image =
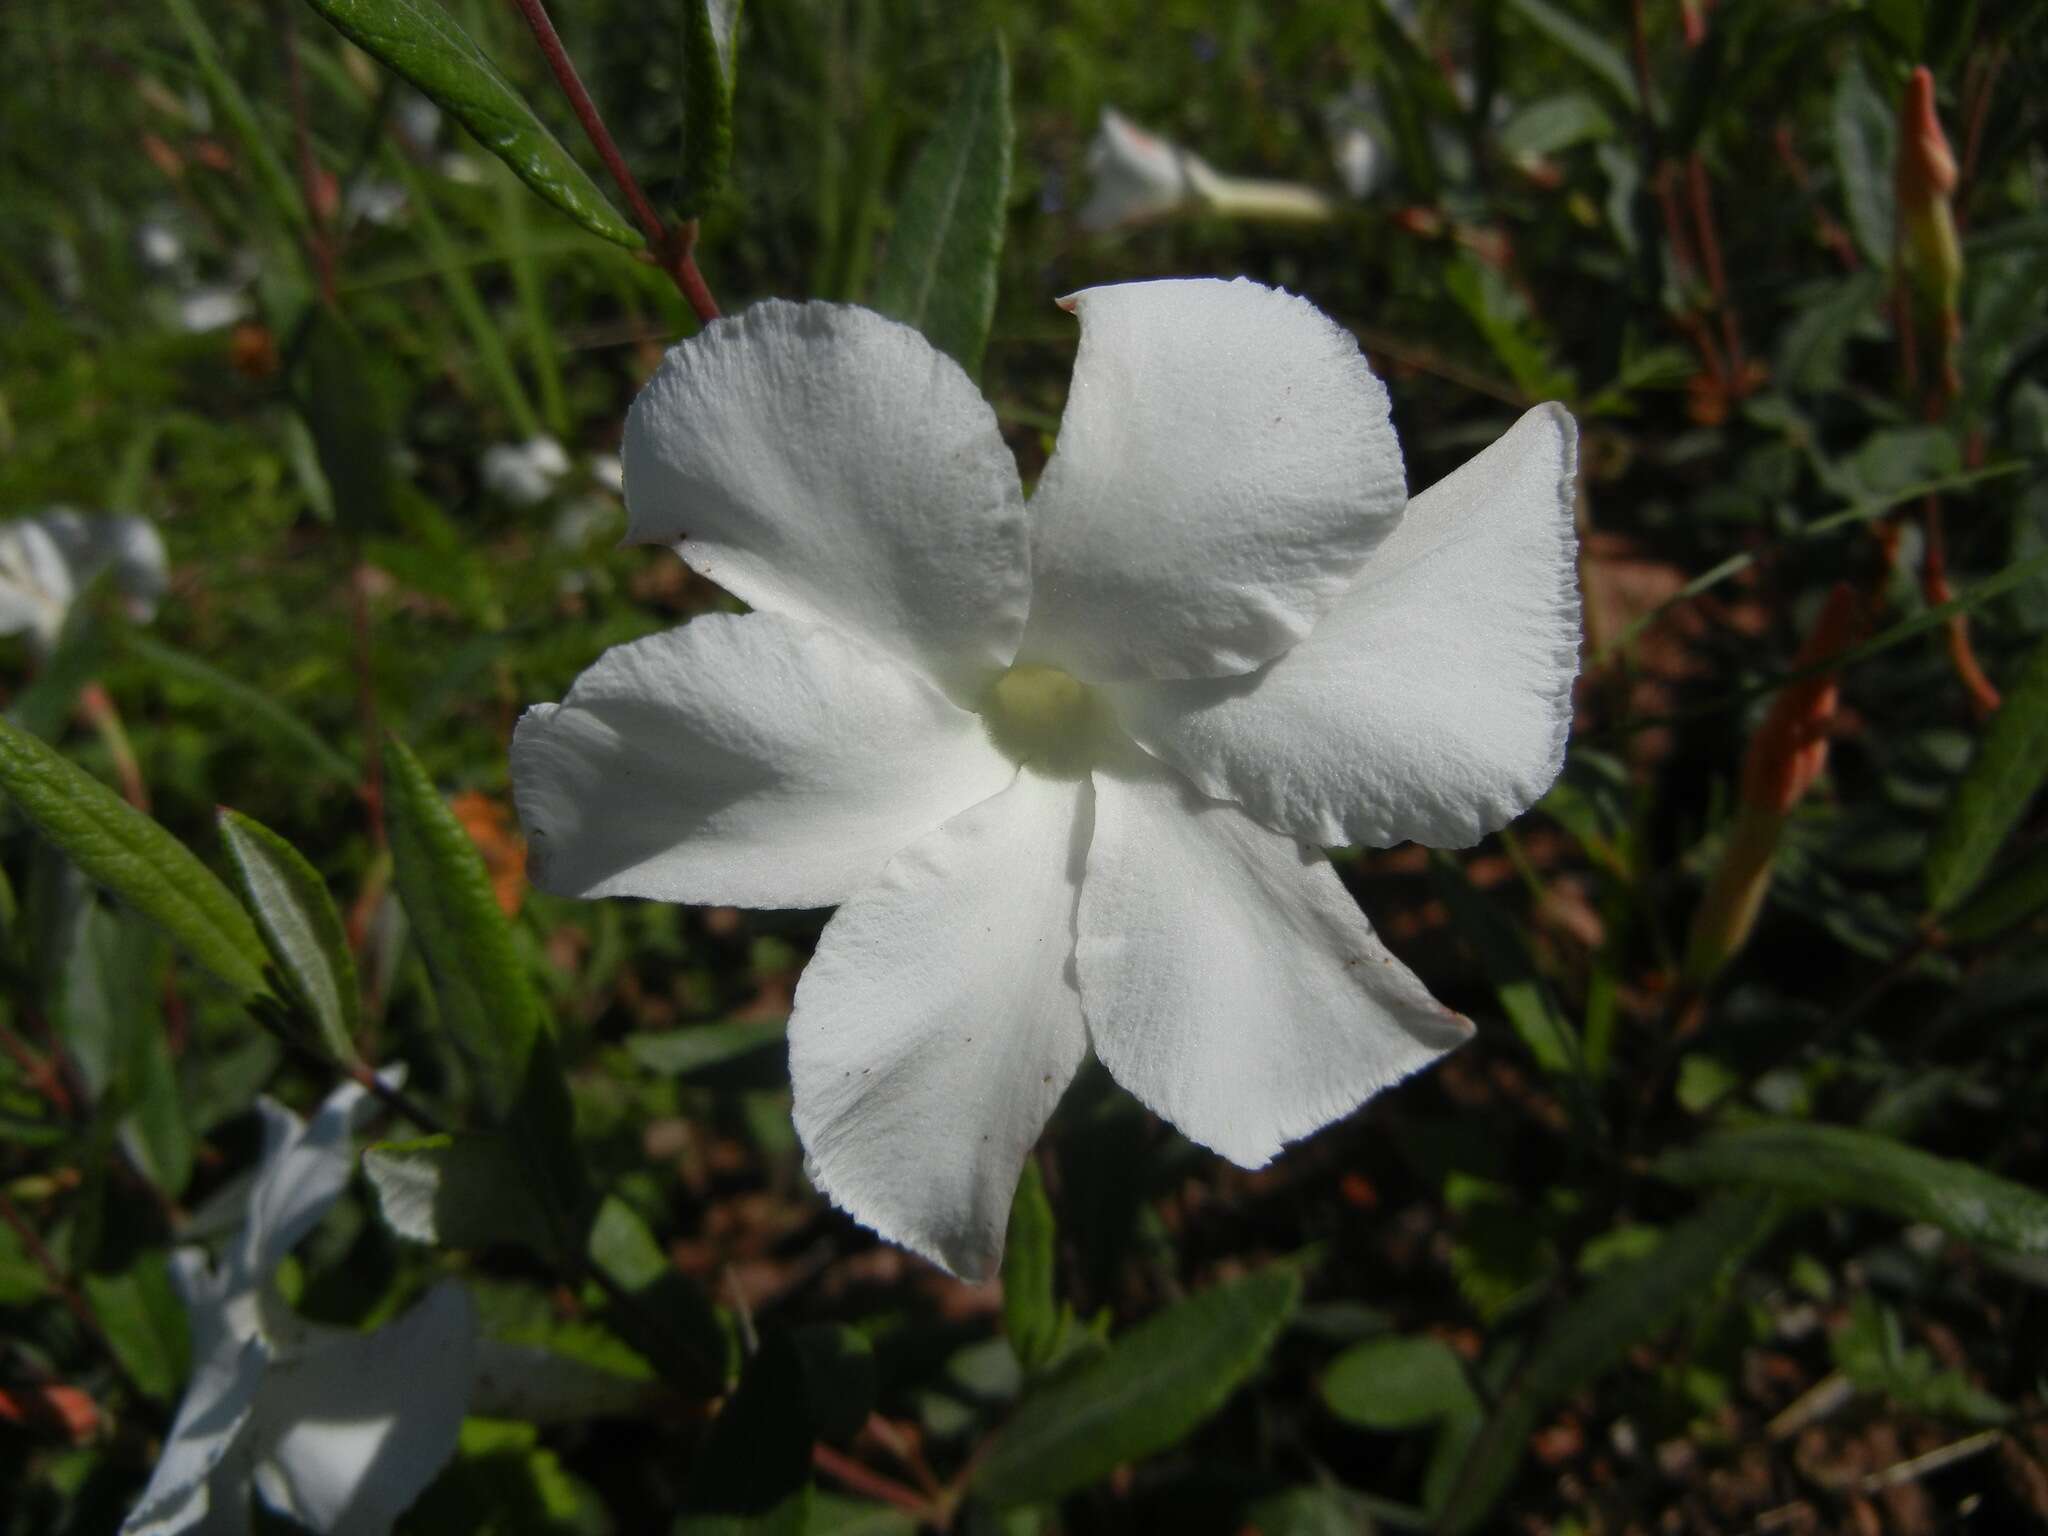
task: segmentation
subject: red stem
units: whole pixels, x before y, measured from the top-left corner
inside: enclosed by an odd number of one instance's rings
[[[1702,156],[1696,150],[1688,157],[1687,172],[1694,221],[1709,287],[1721,316],[1731,389],[1741,392],[1742,349],[1739,331],[1729,297],[1724,268],[1716,234],[1709,186]]]
[[[668,274],[703,323],[719,317],[719,310],[696,265],[693,252],[695,237],[694,221],[670,231],[648,200],[619,150],[569,56],[541,0],[514,0],[548,63],[558,85],[606,169],[625,198],[645,237],[655,261]]]
[[[932,1512],[930,1503],[916,1491],[892,1479],[872,1471],[860,1463],[827,1445],[820,1443],[813,1446],[812,1459],[816,1467],[853,1489],[921,1517],[929,1517]]]
[[[332,310],[337,304],[336,255],[332,233],[324,217],[319,186],[319,170],[311,136],[307,94],[299,50],[295,7],[278,7],[272,13],[281,24],[288,98],[293,124],[302,199],[306,205],[308,250],[323,304]]]

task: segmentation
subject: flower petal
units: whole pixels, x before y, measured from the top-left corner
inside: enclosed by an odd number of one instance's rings
[[[1132,754],[1132,763],[1095,775],[1096,813],[1079,908],[1076,962],[1094,1051],[1119,1083],[1190,1138],[1249,1168],[1264,1164],[1287,1142],[1317,1130],[1469,1038],[1471,1025],[1435,1001],[1418,979],[1386,950],[1321,853],[1261,827],[1236,808],[1204,800],[1163,769]]]
[[[678,629],[612,649],[578,679],[561,705],[534,705],[521,719],[511,747],[515,800],[530,843],[530,874],[547,891],[582,897],[632,895],[677,902],[799,908],[837,903],[868,882],[897,851],[956,812],[1001,790],[1016,770],[992,745],[979,718],[954,706],[912,670],[822,625],[758,613],[704,616]]]
[[[854,307],[769,301],[711,325],[671,350],[630,411],[623,449],[631,542],[682,542],[681,553],[696,570],[757,609],[831,624],[918,664],[962,703],[972,703],[990,675],[1013,660],[1029,600],[1028,550],[1018,473],[988,405],[959,366],[906,326]]]
[[[314,1228],[346,1187],[354,1166],[350,1139],[359,1122],[374,1107],[365,1088],[347,1082],[330,1093],[310,1121],[302,1123],[294,1113],[266,1097],[256,1103],[264,1122],[264,1147],[257,1176],[251,1190],[235,1285],[243,1289],[261,1286],[301,1238]]]
[[[476,1321],[473,1307],[459,1285],[443,1281],[405,1315],[372,1334],[325,1329],[316,1352],[275,1362],[263,1383],[257,1410],[257,1488],[267,1504],[326,1536],[383,1536],[454,1453],[475,1370]]]
[[[1549,787],[1562,765],[1578,659],[1579,611],[1573,517],[1576,428],[1560,406],[1529,410],[1501,439],[1417,498],[1357,581],[1302,643],[1250,678],[1134,686],[1113,690],[1114,707],[1134,737],[1213,797],[1234,800],[1270,826],[1315,843],[1469,845],[1522,812]]]
[[[145,1490],[121,1528],[122,1536],[167,1536],[205,1524],[207,1530],[244,1530],[248,1525],[244,1432],[266,1369],[268,1353],[260,1339],[235,1340],[216,1333],[214,1348],[201,1356]]]
[[[1080,350],[1057,446],[1030,504],[1035,591],[1023,659],[1056,665],[1086,680],[1205,677],[1247,672],[1301,639],[1398,519],[1405,492],[1399,447],[1388,419],[1388,398],[1349,333],[1301,298],[1240,279],[1150,282],[1092,289],[1063,301],[1083,322]]]
[[[902,852],[831,920],[799,984],[789,1031],[796,1124],[815,1184],[857,1220],[970,1281],[991,1273],[1000,1259],[1009,1206],[1026,1156],[1086,1052],[1086,1036],[1070,970],[1075,895],[1086,834],[1087,783],[1043,777],[1027,769],[1001,794],[962,813]]]

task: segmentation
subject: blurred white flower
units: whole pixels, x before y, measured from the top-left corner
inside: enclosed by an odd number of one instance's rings
[[[1326,104],[1323,113],[1333,160],[1341,184],[1353,199],[1364,200],[1380,189],[1393,168],[1389,145],[1391,136],[1376,91],[1368,85],[1360,85]]]
[[[183,243],[168,221],[160,218],[151,218],[143,221],[137,228],[137,246],[142,259],[146,265],[159,270],[173,267],[183,255]]]
[[[1063,301],[1083,329],[1058,446],[1027,506],[994,415],[965,374],[914,331],[856,307],[764,303],[673,348],[630,412],[625,439],[630,540],[663,543],[748,606],[608,651],[558,703],[531,707],[515,732],[511,766],[536,882],[555,893],[798,909],[839,903],[797,990],[789,1036],[796,1123],[818,1186],[861,1222],[967,1278],[992,1270],[1022,1161],[1090,1047],[1125,1088],[1195,1141],[1253,1167],[1464,1040],[1471,1030],[1381,944],[1316,844],[1477,841],[1542,794],[1562,763],[1578,640],[1572,501],[1576,429],[1558,406],[1536,407],[1472,461],[1411,502],[1384,392],[1348,333],[1302,299],[1239,279],[1098,287]]]
[[[293,1314],[274,1288],[274,1271],[344,1191],[352,1168],[351,1135],[369,1096],[351,1083],[334,1091],[308,1123],[268,1099],[259,1100],[266,1140],[241,1236],[216,1268],[195,1248],[174,1253],[171,1272],[191,1317],[194,1375],[149,1484],[122,1528],[124,1536],[170,1536],[178,1531],[247,1532],[251,1488],[270,1508],[314,1532],[374,1536],[386,1532],[451,1456],[476,1377],[477,1340],[474,1310],[460,1287],[444,1281],[398,1320],[372,1333],[314,1325]]]
[[[38,653],[45,655],[54,647],[73,602],[102,573],[112,581],[130,617],[141,623],[151,619],[168,583],[168,561],[160,535],[149,520],[129,515],[87,515],[59,506],[32,517],[0,523],[0,634],[23,633]]]
[[[220,329],[240,321],[250,313],[250,301],[238,286],[210,284],[194,287],[182,294],[177,301],[178,324],[187,332],[200,333]]]
[[[1083,227],[1097,233],[1144,223],[1201,208],[1234,218],[1310,221],[1330,218],[1334,206],[1323,193],[1300,184],[1222,176],[1191,151],[1138,127],[1112,108],[1105,108],[1087,157],[1093,190],[1077,216]]]
[[[362,177],[351,183],[344,198],[344,210],[349,218],[386,228],[396,222],[406,207],[407,195],[405,188],[397,182],[382,178]]]
[[[597,454],[590,459],[590,474],[596,483],[615,495],[624,495],[624,478],[623,463],[619,456],[612,454]]]
[[[393,127],[416,153],[424,154],[432,147],[438,135],[442,120],[441,110],[431,99],[408,87],[401,87],[395,95],[392,106]]]
[[[492,494],[517,506],[531,506],[547,498],[571,466],[563,446],[549,435],[539,435],[519,444],[495,444],[485,450],[478,467],[483,486]]]

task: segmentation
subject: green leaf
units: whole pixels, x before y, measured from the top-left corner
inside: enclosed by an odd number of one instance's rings
[[[1830,1337],[1830,1349],[1837,1368],[1862,1391],[1881,1393],[1911,1411],[1962,1422],[1997,1425],[2010,1419],[2013,1411],[2000,1400],[1974,1387],[1960,1371],[1940,1369],[1932,1354],[1924,1348],[1906,1347],[1896,1315],[1866,1293],[1855,1297],[1849,1322]]]
[[[1647,1259],[1613,1267],[1555,1318],[1477,1439],[1439,1515],[1439,1529],[1453,1536],[1481,1527],[1518,1469],[1528,1440],[1548,1405],[1584,1386],[1621,1361],[1636,1344],[1660,1332],[1692,1304],[1709,1294],[1721,1279],[1766,1237],[1778,1214],[1774,1202],[1749,1196],[1722,1196],[1670,1230]]]
[[[742,0],[686,0],[688,13],[683,30],[685,86],[683,138],[684,217],[700,216],[723,188],[731,160],[733,144],[732,102],[736,83],[736,52]]]
[[[392,432],[383,401],[356,330],[338,314],[323,305],[313,310],[302,354],[304,412],[322,474],[327,482],[336,519],[342,528],[359,536],[389,526],[392,494]]]
[[[1443,1341],[1427,1336],[1386,1336],[1368,1339],[1344,1351],[1330,1365],[1321,1384],[1322,1399],[1339,1418],[1368,1429],[1397,1431],[1422,1427],[1449,1419],[1477,1417],[1482,1409],[1458,1357]]]
[[[1508,0],[1509,7],[1557,46],[1577,60],[1632,111],[1640,106],[1634,75],[1621,52],[1598,33],[1547,0]]]
[[[1037,1162],[1027,1158],[1010,1212],[1001,1272],[1004,1330],[1019,1362],[1028,1371],[1044,1368],[1058,1356],[1066,1330],[1066,1321],[1055,1296],[1055,1222]]]
[[[993,318],[1013,143],[1007,52],[998,38],[969,67],[940,124],[915,161],[900,202],[886,258],[876,283],[874,308],[918,328],[933,345],[953,356],[972,375],[977,375]]]
[[[221,58],[217,43],[199,8],[190,0],[166,0],[166,5],[182,34],[213,100],[241,140],[257,176],[277,212],[289,223],[304,229],[306,222],[305,206],[276,146],[276,137],[259,123],[252,105]]]
[[[359,1061],[354,1041],[360,1024],[360,992],[344,925],[322,878],[289,842],[252,819],[224,807],[218,811],[218,825],[244,900],[286,985],[314,1023],[324,1048],[342,1063]]]
[[[80,1284],[118,1362],[143,1394],[162,1401],[172,1397],[188,1375],[188,1351],[185,1309],[173,1288],[162,1250],[145,1254],[131,1269],[116,1275],[86,1274]]]
[[[745,1069],[754,1066],[767,1066],[766,1057],[774,1056],[773,1077],[786,1081],[786,1068],[781,1063],[786,1019],[736,1020],[693,1025],[671,1031],[630,1035],[625,1042],[628,1053],[643,1067],[664,1076],[724,1080],[756,1076]]]
[[[810,1511],[812,1431],[803,1362],[790,1336],[779,1331],[768,1334],[742,1374],[738,1389],[714,1422],[699,1450],[683,1492],[683,1513],[672,1529],[678,1536],[804,1536]]]
[[[2048,846],[2038,846],[1988,881],[1941,922],[1942,930],[1952,939],[1968,942],[1981,942],[2030,917],[2048,905]]]
[[[1813,1203],[1859,1205],[1883,1211],[1909,1222],[1929,1222],[1965,1240],[2030,1254],[2048,1254],[2048,1196],[1963,1162],[1941,1158],[1864,1130],[1784,1120],[1708,1136],[1692,1146],[1665,1153],[1652,1167],[1659,1176],[1687,1185],[1752,1185]]]
[[[1877,93],[1859,62],[1852,57],[1837,79],[1833,97],[1831,122],[1834,156],[1849,225],[1864,255],[1879,271],[1889,271],[1893,260],[1895,197],[1893,175],[1896,150],[1896,127],[1891,106]]]
[[[277,743],[291,747],[332,783],[353,784],[358,774],[355,765],[266,693],[216,668],[210,663],[131,629],[121,637],[121,647],[165,676],[208,693],[225,708],[222,722],[232,728],[257,728]]]
[[[2020,821],[2048,773],[2048,641],[2043,641],[2030,655],[1989,726],[1974,757],[1949,800],[1934,835],[1926,863],[1926,892],[1930,907],[1939,913],[1954,906],[1975,889],[2013,828]]]
[[[1615,128],[1607,112],[1590,97],[1577,91],[1543,98],[1517,110],[1499,130],[1500,148],[1512,158],[1523,159],[1552,155],[1584,142],[1613,138]]]
[[[413,753],[393,736],[384,752],[385,784],[397,888],[435,987],[442,1021],[477,1072],[486,1105],[495,1123],[509,1120],[521,1098],[545,1020],[514,935],[496,900],[482,858]]]
[[[37,738],[0,719],[0,785],[38,829],[71,858],[84,873],[162,929],[204,967],[239,995],[255,995],[266,991],[263,973],[268,954],[252,923],[232,894],[190,851],[152,820]]]
[[[363,1169],[377,1195],[382,1216],[392,1231],[409,1240],[441,1247],[477,1249],[509,1244],[546,1251],[548,1227],[547,1214],[535,1205],[521,1160],[500,1136],[490,1133],[433,1136],[375,1144],[363,1151]]]
[[[994,1505],[1048,1502],[1095,1482],[1117,1467],[1173,1446],[1214,1413],[1264,1359],[1298,1300],[1300,1280],[1293,1268],[1273,1266],[1174,1305],[1114,1341],[1103,1355],[1029,1396],[991,1445],[973,1477],[973,1491]]]
[[[712,1395],[722,1394],[732,1366],[732,1341],[705,1295],[674,1267],[642,1217],[622,1199],[612,1195],[601,1201],[586,1237],[587,1259],[636,1304],[630,1309],[618,1309],[610,1319],[618,1332],[649,1358],[663,1364],[665,1373],[682,1388]]]
[[[581,167],[544,126],[511,83],[435,0],[306,0],[345,36],[443,107],[543,199],[591,232],[629,249],[643,244],[641,236],[609,203]]]

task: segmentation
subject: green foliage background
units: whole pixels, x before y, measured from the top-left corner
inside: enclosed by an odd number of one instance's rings
[[[1428,485],[1538,399],[1565,399],[1583,427],[1587,667],[1566,775],[1532,815],[1470,852],[1340,854],[1343,874],[1395,948],[1481,1033],[1459,1056],[1251,1176],[1187,1145],[1091,1073],[1067,1096],[1014,1215],[1005,1294],[969,1292],[873,1242],[811,1194],[789,1126],[779,1022],[821,916],[521,898],[507,921],[470,838],[502,855],[510,724],[603,651],[724,601],[665,552],[612,548],[624,514],[591,472],[661,348],[696,322],[634,237],[511,8],[459,0],[433,12],[469,34],[563,157],[536,180],[614,205],[565,218],[451,122],[407,139],[414,98],[321,19],[378,5],[12,2],[0,27],[0,517],[64,503],[149,516],[170,544],[172,594],[147,630],[95,593],[45,664],[5,641],[0,830],[0,1532],[112,1530],[146,1476],[189,1369],[167,1250],[223,1228],[257,1148],[256,1093],[310,1107],[348,1055],[411,1065],[410,1093],[466,1133],[450,1145],[390,1117],[390,1166],[531,1197],[424,1245],[394,1236],[361,1186],[294,1259],[286,1289],[316,1320],[373,1324],[452,1270],[472,1287],[489,1330],[665,1384],[644,1418],[544,1428],[477,1419],[407,1530],[1123,1531],[1556,1530],[1741,1529],[1790,1504],[1849,1529],[1865,1505],[1914,1530],[1881,1475],[1943,1446],[1955,1457],[1904,1479],[1961,1529],[2048,1519],[2042,1373],[2048,1263],[2048,828],[2036,796],[2048,765],[2048,7],[2035,0],[1719,0],[1689,42],[1677,8],[1592,0],[1422,1],[1411,28],[1377,4],[753,0],[742,17],[724,176],[706,164],[700,16],[682,0],[561,4],[562,35],[657,208],[700,213],[699,264],[728,312],[767,294],[878,302],[979,370],[1028,478],[1051,450],[1076,337],[1057,295],[1134,277],[1244,274],[1299,291],[1355,330],[1389,383],[1413,486]],[[1743,753],[1832,583],[1868,593],[1877,616],[1846,664],[1828,774],[1786,822],[1757,930],[1707,986],[1680,980],[1688,925],[1728,837]],[[1096,113],[1111,104],[1228,170],[1337,188],[1330,145],[1365,90],[1388,174],[1327,224],[1277,227],[1202,214],[1099,236],[1077,225]],[[1924,63],[1962,166],[1959,390],[1931,410],[1932,342],[1904,356],[1892,173],[1900,92]],[[287,52],[297,56],[310,150],[340,198],[332,311],[309,260]],[[575,463],[541,504],[514,505],[483,483],[483,451],[548,433]],[[2004,705],[1980,719],[1942,643],[1954,611]],[[1927,500],[1940,503],[1953,610],[1918,581]],[[984,194],[984,223],[930,228],[947,175]],[[181,306],[212,289],[240,300],[242,326],[186,330]],[[49,1416],[52,1386],[90,1402],[79,1434]],[[155,826],[110,791],[132,759]],[[356,212],[369,185],[404,196],[389,224]],[[375,778],[390,836],[380,843],[360,790]]]

